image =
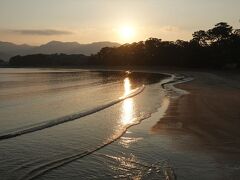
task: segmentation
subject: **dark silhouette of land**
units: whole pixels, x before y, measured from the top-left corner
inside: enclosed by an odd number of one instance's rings
[[[49,55],[43,54],[36,54],[34,55],[20,56],[16,56],[11,58],[9,63],[13,66],[17,66],[36,67],[46,67],[65,66],[72,66],[87,65],[89,62],[89,57],[84,55],[76,55],[56,54]]]
[[[38,46],[31,46],[26,44],[18,45],[13,43],[5,42],[1,42],[0,40],[0,59],[2,59],[6,61],[10,58],[17,55],[21,55],[23,56],[33,54],[54,54],[58,53],[71,54],[81,54],[88,55],[95,54],[101,50],[101,48],[106,47],[112,47],[116,46],[116,47],[120,46],[120,44],[112,42],[96,42],[88,44],[80,44],[77,42],[68,42],[52,41],[42,45]]]
[[[189,41],[178,40],[174,42],[172,41],[163,41],[157,38],[150,38],[145,41],[135,42],[131,44],[125,44],[118,47],[104,47],[96,54],[90,56],[78,55],[68,55],[60,54],[44,55],[40,54],[24,56],[15,56],[10,59],[10,65],[15,66],[68,66],[95,65],[108,67],[115,66],[146,66],[151,67],[156,66],[179,67],[211,68],[218,69],[226,68],[235,69],[240,67],[240,29],[235,29],[226,23],[222,22],[215,25],[213,28],[206,31],[202,30],[193,33],[193,38]]]

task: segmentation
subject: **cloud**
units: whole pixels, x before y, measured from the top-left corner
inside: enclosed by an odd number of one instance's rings
[[[159,29],[162,31],[169,32],[178,32],[183,30],[178,27],[174,26],[165,26]]]
[[[6,30],[10,33],[25,35],[38,35],[45,36],[60,35],[68,35],[73,34],[73,32],[61,30],[47,29],[18,29],[14,30]]]

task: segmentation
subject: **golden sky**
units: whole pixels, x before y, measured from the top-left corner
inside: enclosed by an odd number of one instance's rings
[[[76,41],[80,43],[87,43],[101,41],[111,41],[123,43],[144,40],[150,37],[156,37],[165,40],[176,40],[178,39],[189,40],[193,31],[210,28],[215,24],[221,21],[227,22],[235,28],[239,28],[240,24],[239,20],[240,16],[239,10],[240,4],[240,0],[160,0],[0,0],[0,41],[5,41],[14,42],[18,44],[24,43],[31,44],[41,44],[52,40],[65,41]]]

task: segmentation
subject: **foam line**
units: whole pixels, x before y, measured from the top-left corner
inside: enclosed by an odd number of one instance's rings
[[[11,138],[25,134],[26,134],[37,131],[52,127],[60,124],[75,120],[86,116],[97,112],[112,106],[126,99],[137,95],[143,91],[145,87],[143,84],[142,86],[133,90],[128,94],[117,99],[102,105],[86,111],[72,114],[55,119],[27,126],[18,128],[19,129],[12,130],[8,132],[0,134],[0,140],[8,139]]]
[[[122,128],[124,129],[112,139],[92,149],[87,150],[83,152],[75,153],[68,156],[64,156],[48,162],[40,164],[39,166],[35,167],[28,172],[28,173],[18,179],[21,180],[31,180],[35,179],[44,174],[52,170],[65,165],[74,161],[78,159],[80,159],[84,157],[94,153],[103,148],[111,144],[117,140],[131,127],[141,123],[141,121],[150,117],[150,114],[146,114],[148,115],[142,116],[140,117],[135,119],[134,123],[131,124],[126,127]]]
[[[48,172],[58,168],[74,161],[78,159],[80,159],[92,154],[105,147],[111,144],[120,138],[127,130],[133,126],[140,124],[143,120],[148,118],[151,117],[151,114],[146,114],[136,119],[132,121],[135,122],[131,124],[126,127],[124,127],[120,133],[110,140],[92,149],[87,150],[82,152],[78,152],[71,154],[67,156],[60,157],[48,162],[42,163],[39,165],[34,167],[26,174],[19,178],[19,180],[32,180],[37,178]],[[171,77],[164,80],[161,84],[164,89],[166,84],[167,85],[172,85],[172,87],[175,87],[171,84],[174,84],[186,82],[191,80],[193,79],[180,76],[182,77],[176,77],[175,75],[171,75]],[[141,87],[134,90],[128,95],[124,97],[119,98],[118,102],[119,101],[121,101],[125,99],[136,95],[140,93],[144,90],[144,86]],[[171,170],[171,174],[172,172],[175,178],[175,173]]]

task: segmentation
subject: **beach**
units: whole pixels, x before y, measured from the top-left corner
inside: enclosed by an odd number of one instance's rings
[[[167,130],[178,130],[187,131],[195,134],[201,137],[207,143],[217,145],[223,149],[233,148],[239,152],[239,141],[240,133],[239,129],[240,125],[240,113],[239,109],[240,105],[240,79],[238,74],[226,73],[192,72],[180,72],[195,79],[192,81],[175,85],[175,87],[185,90],[190,93],[180,96],[179,98],[171,99],[170,104],[164,116],[152,129],[155,132],[160,132],[162,129]]]
[[[8,138],[1,138],[1,159],[0,174],[3,179],[78,179],[82,176],[86,179],[180,179],[188,180],[197,179],[236,179],[240,176],[239,137],[238,127],[239,123],[239,76],[236,74],[212,72],[201,72],[185,70],[178,70],[138,69],[127,71],[127,69],[120,71],[68,69],[6,69],[1,72],[0,107],[1,117],[1,135]]]

